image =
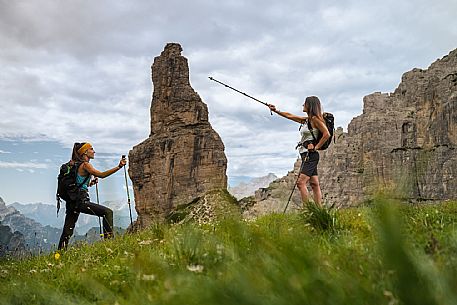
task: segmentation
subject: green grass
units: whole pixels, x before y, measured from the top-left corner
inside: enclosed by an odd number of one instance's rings
[[[369,206],[331,211],[310,206],[299,214],[272,214],[250,222],[228,219],[212,226],[198,226],[194,224],[172,225],[158,225],[136,234],[122,236],[110,241],[70,248],[57,259],[52,255],[23,260],[5,260],[0,262],[0,304],[247,304],[457,304],[457,202],[417,206],[403,205],[384,199],[377,199]]]

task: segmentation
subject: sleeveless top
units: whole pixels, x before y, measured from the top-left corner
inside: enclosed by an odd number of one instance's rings
[[[302,144],[309,141],[310,142],[314,142],[314,139],[312,135],[310,130],[308,129],[306,125],[303,125],[300,130],[301,135],[301,139],[299,143],[298,144],[299,152],[300,154],[304,153],[308,151],[306,147],[303,145]],[[313,127],[312,132],[317,140],[318,137],[319,131],[319,129]]]
[[[79,173],[77,170],[76,177],[76,184],[78,185],[84,182],[85,179],[86,181],[87,176],[83,176],[79,175]],[[88,186],[90,182],[90,176],[85,183],[81,185],[81,189],[88,191]]]

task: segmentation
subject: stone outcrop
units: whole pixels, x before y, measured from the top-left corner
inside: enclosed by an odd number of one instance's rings
[[[168,43],[160,56],[156,57],[152,66],[152,78],[154,89],[150,112],[151,116],[151,130],[149,138],[134,147],[129,154],[129,174],[133,184],[135,199],[135,206],[138,216],[136,227],[144,227],[149,225],[153,222],[163,222],[166,216],[179,205],[187,203],[213,189],[227,189],[227,178],[226,174],[227,162],[222,141],[218,134],[213,130],[208,120],[208,110],[206,105],[192,88],[189,81],[189,71],[187,59],[181,55],[182,47],[177,43]]]
[[[224,219],[241,219],[241,214],[240,207],[235,197],[232,196],[227,190],[221,189],[206,192],[203,196],[195,198],[192,202],[180,205],[166,217],[168,221],[174,223],[182,223],[193,222],[200,225],[207,224],[214,224]]]
[[[363,113],[350,121],[347,134],[340,127],[335,131],[336,143],[332,144],[328,150],[320,152],[319,177],[325,202],[328,206],[354,206],[369,198],[374,192],[385,189],[392,191],[393,195],[412,202],[457,199],[457,50],[453,50],[450,54],[435,62],[426,70],[415,69],[403,75],[401,83],[393,93],[373,93],[363,98]],[[292,171],[288,175],[271,183],[269,187],[259,189],[254,197],[243,199],[244,216],[249,218],[271,212],[278,212],[288,199],[284,195],[291,190],[295,179]],[[300,202],[297,192],[294,196],[296,202]],[[298,172],[299,160],[293,168]]]
[[[363,113],[350,122],[347,133],[338,130],[336,144],[322,154],[322,161],[319,168],[322,189],[327,202],[345,206],[354,205],[366,199],[375,191],[381,189],[393,190],[396,196],[412,201],[437,201],[457,198],[457,49],[432,64],[427,70],[415,69],[403,75],[401,83],[395,91],[389,94],[375,93],[364,97]]]
[[[242,198],[239,202],[242,210],[243,218],[248,219],[252,219],[258,216],[265,215],[271,213],[283,213],[288,201],[290,195],[294,188],[294,192],[287,207],[287,212],[294,212],[302,208],[301,198],[298,190],[294,185],[297,179],[298,172],[301,164],[299,160],[297,160],[294,165],[294,169],[285,176],[281,178],[277,179],[270,183],[268,187],[258,189],[253,196]]]

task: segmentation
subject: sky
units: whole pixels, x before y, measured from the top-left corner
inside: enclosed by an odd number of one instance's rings
[[[223,140],[228,161],[227,174],[231,185],[270,173],[282,176],[292,169],[297,153],[294,149],[299,136],[297,124],[269,113],[266,107],[209,80],[209,75],[263,101],[274,104],[282,111],[300,114],[305,96],[316,95],[321,99],[325,110],[335,115],[337,125],[345,129],[352,118],[363,113],[363,97],[374,92],[393,92],[400,82],[402,74],[414,68],[425,68],[457,47],[457,0],[313,1],[303,0],[203,1],[156,0],[152,1],[60,1],[50,0],[18,1],[0,0],[0,196],[8,203],[54,202],[57,172],[61,164],[70,158],[72,142],[91,142],[97,152],[94,167],[103,170],[116,166],[120,157],[148,137],[150,129],[150,106],[153,87],[150,66],[168,42],[179,42],[189,63],[191,85],[208,106],[210,123]],[[100,187],[101,201],[127,198],[123,171],[101,181]]]

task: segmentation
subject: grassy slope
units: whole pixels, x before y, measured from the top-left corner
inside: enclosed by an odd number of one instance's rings
[[[111,241],[70,249],[57,260],[53,255],[20,261],[0,261],[0,304],[244,304],[457,304],[457,227],[457,203],[449,202],[434,206],[398,206],[379,199],[370,207],[342,210],[337,213],[337,222],[328,229],[322,229],[310,215],[271,215],[249,223],[237,220],[226,220],[215,226],[180,225],[176,226],[158,226],[137,234],[123,236]]]

